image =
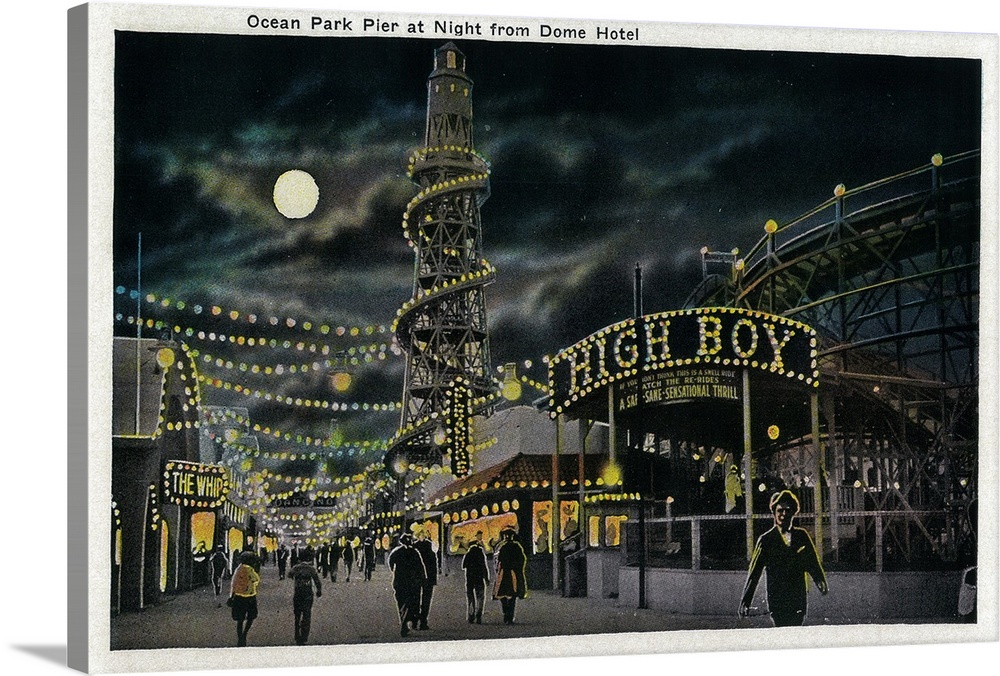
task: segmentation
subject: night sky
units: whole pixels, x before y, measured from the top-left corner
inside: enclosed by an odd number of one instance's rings
[[[516,361],[523,372],[544,381],[543,358],[632,312],[632,270],[642,264],[646,313],[680,307],[701,276],[699,249],[749,249],[767,220],[788,221],[827,199],[838,182],[853,187],[925,164],[935,152],[949,155],[980,147],[980,69],[977,60],[523,43],[454,40],[466,56],[473,90],[475,146],[492,164],[491,196],[482,209],[484,252],[499,274],[486,293],[493,366]],[[438,39],[280,37],[119,33],[116,46],[114,282],[117,335],[135,335],[133,288],[156,297],[141,313],[175,325],[235,336],[266,336],[293,342],[285,351],[185,339],[194,347],[234,365],[199,364],[202,373],[258,390],[347,403],[384,403],[400,401],[405,359],[392,353],[387,328],[412,291],[413,256],[400,226],[405,206],[417,191],[405,174],[408,155],[423,144],[427,80]],[[254,420],[313,435],[336,417],[350,438],[386,438],[398,425],[398,411],[320,412],[246,397],[225,389],[203,388],[202,403],[249,406]],[[334,392],[324,370],[255,376],[250,365],[296,364],[318,359],[295,349],[296,341],[377,357],[348,367],[354,376],[350,392]],[[270,197],[276,177],[291,168],[314,175],[320,191],[319,206],[307,219],[288,220],[277,211]],[[138,237],[142,233],[140,281]]]

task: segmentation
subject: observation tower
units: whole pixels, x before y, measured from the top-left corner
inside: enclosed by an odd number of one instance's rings
[[[489,195],[489,164],[473,148],[472,81],[466,73],[466,57],[451,41],[434,52],[434,69],[428,79],[428,101],[424,147],[410,155],[408,173],[420,190],[405,208],[403,231],[415,253],[413,296],[398,310],[393,329],[398,343],[407,355],[401,421],[385,458],[386,468],[397,476],[449,460],[453,475],[464,476],[469,473],[470,416],[487,407],[496,388],[491,373],[484,287],[493,281],[495,271],[483,257],[480,207]]]

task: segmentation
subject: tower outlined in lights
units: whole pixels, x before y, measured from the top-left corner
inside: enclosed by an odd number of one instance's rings
[[[420,190],[405,208],[403,231],[415,253],[413,296],[399,309],[393,329],[397,342],[407,355],[400,426],[386,454],[386,468],[399,476],[412,467],[429,467],[449,456],[453,475],[464,476],[472,470],[467,450],[470,439],[469,419],[474,412],[487,408],[497,390],[491,371],[484,287],[493,281],[496,272],[483,256],[480,208],[489,195],[489,164],[473,147],[472,79],[466,74],[466,57],[451,41],[434,51],[434,68],[428,79],[428,100],[424,147],[410,155],[408,173]]]

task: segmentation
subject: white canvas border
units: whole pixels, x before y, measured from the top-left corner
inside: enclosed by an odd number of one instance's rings
[[[109,63],[112,57],[110,28],[258,34],[237,20],[247,14],[244,9],[140,5],[123,6],[94,4],[90,6],[90,174],[89,219],[96,226],[89,228],[89,376],[91,381],[88,426],[91,448],[88,484],[90,524],[87,540],[89,555],[90,654],[92,671],[156,671],[182,668],[215,669],[233,667],[231,650],[107,651],[109,616],[104,597],[109,571],[103,506],[110,503],[109,485],[101,479],[110,477],[110,397],[100,397],[101,383],[109,383],[109,353],[112,315],[107,290],[110,286],[110,211],[113,122]],[[464,642],[433,644],[440,660],[503,659],[515,651],[521,657],[647,654],[651,652],[693,652],[755,648],[795,648],[985,640],[996,636],[996,535],[980,543],[982,559],[991,561],[994,575],[983,575],[982,593],[994,601],[983,609],[977,627],[876,626],[877,639],[860,640],[858,627],[819,627],[789,635],[742,630],[712,631],[706,646],[706,632],[673,632],[652,636],[647,634],[563,639],[517,639],[476,642],[473,647]],[[984,103],[983,187],[996,186],[996,36],[911,33],[709,25],[643,24],[643,44],[732,48],[805,49],[817,51],[984,57]],[[997,196],[984,189],[981,303],[981,373],[996,373],[997,318],[996,231],[985,224],[997,224]],[[404,647],[389,645],[374,660],[372,646],[329,646],[295,650],[253,649],[253,666],[276,667],[407,661]],[[984,495],[995,499],[982,502],[987,523],[996,523],[997,459],[988,453],[981,455],[981,483]],[[980,400],[981,415],[989,422],[982,427],[980,448],[996,448],[995,397],[984,394]],[[596,22],[561,18],[552,25],[589,26]],[[392,17],[402,21],[429,16],[415,13]],[[468,14],[442,14],[454,19]]]

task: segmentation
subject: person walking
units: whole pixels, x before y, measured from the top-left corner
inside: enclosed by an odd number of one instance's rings
[[[414,546],[420,555],[426,575],[425,580],[421,588],[421,596],[419,618],[419,630],[428,630],[428,616],[434,589],[437,583],[438,569],[435,551],[426,530],[423,530]]]
[[[415,630],[419,621],[420,605],[420,594],[426,575],[421,556],[413,546],[413,536],[405,532],[399,539],[399,545],[389,554],[388,567],[392,571],[394,595],[400,620],[400,635],[406,638],[411,627]]]
[[[314,601],[313,589],[315,586],[315,598],[320,598],[322,594],[321,581],[317,570],[313,564],[313,552],[307,549],[300,557],[299,562],[290,570],[290,576],[294,583],[293,603],[294,625],[295,640],[297,645],[305,645],[308,640],[311,626],[311,614]]]
[[[216,548],[210,559],[210,563],[212,571],[212,580],[216,597],[221,595],[222,579],[225,571],[228,566],[228,558],[225,553],[224,546],[220,544]]]
[[[329,552],[329,566],[330,578],[332,582],[336,582],[337,580],[338,571],[343,551],[339,536],[331,542]]]
[[[343,553],[343,558],[346,570],[345,579],[346,583],[350,581],[351,572],[355,561],[355,555],[354,548],[350,540],[345,542]]]
[[[365,581],[371,581],[374,570],[376,553],[373,536],[367,536],[363,544],[363,563],[364,577]]]
[[[247,646],[247,635],[254,621],[258,615],[257,598],[257,590],[261,579],[253,565],[256,558],[251,551],[244,551],[240,557],[240,564],[233,573],[229,603],[232,617],[236,622],[238,646]]]
[[[249,561],[255,572],[259,575],[261,574],[262,562],[260,557],[255,549],[251,547],[245,547],[242,554],[249,554]],[[241,562],[243,561],[241,553]]]
[[[289,555],[289,551],[285,545],[281,543],[276,553],[276,557],[279,576],[279,580],[285,579]]]
[[[768,608],[775,627],[801,626],[806,615],[808,585],[807,574],[812,578],[822,595],[828,594],[828,585],[814,545],[805,529],[793,527],[794,516],[799,512],[799,501],[791,491],[783,490],[773,495],[769,503],[775,525],[758,539],[752,555],[739,611],[739,617],[747,617],[761,575],[766,571],[767,575],[766,587]]]
[[[482,539],[483,535],[480,530],[476,535],[476,539],[472,542],[463,558],[462,565],[465,572],[466,592],[468,607],[468,622],[481,624],[485,595],[485,588],[489,580],[489,569]]]
[[[525,572],[526,564],[526,556],[523,548],[519,542],[515,539],[516,533],[513,528],[508,527],[501,531],[501,544],[496,553],[496,573],[494,583],[493,598],[501,601],[504,624],[513,624],[517,599],[523,599],[527,596],[526,576]]]
[[[323,579],[327,578],[329,574],[329,568],[330,562],[329,555],[330,551],[328,542],[324,542],[317,551],[316,567],[318,572]]]

